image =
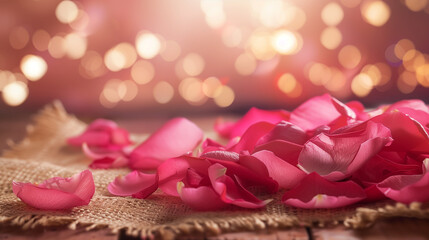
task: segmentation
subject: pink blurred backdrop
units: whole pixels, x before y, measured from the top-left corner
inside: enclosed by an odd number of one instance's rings
[[[72,1],[44,0],[0,1],[0,113],[9,114],[35,110],[55,99],[61,100],[68,110],[75,113],[100,115],[113,114],[178,114],[184,112],[212,113],[244,111],[253,106],[265,108],[283,108],[290,109],[312,96],[329,93],[343,101],[360,100],[368,107],[405,98],[419,98],[427,101],[429,82],[429,7],[427,0],[404,0],[400,1],[358,0],[266,0],[192,0],[124,1],[102,0]]]

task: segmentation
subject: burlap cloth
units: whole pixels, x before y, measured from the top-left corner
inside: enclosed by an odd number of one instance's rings
[[[379,218],[399,217],[429,218],[429,209],[427,204],[420,204],[414,203],[409,205],[399,204],[392,202],[382,202],[330,210],[305,210],[285,206],[279,201],[282,193],[275,196],[275,200],[262,210],[246,210],[232,207],[223,211],[209,212],[196,212],[181,203],[180,199],[166,196],[159,192],[155,193],[147,199],[136,199],[129,197],[117,197],[110,194],[106,187],[117,175],[126,175],[129,169],[92,170],[96,187],[96,192],[89,205],[75,208],[70,211],[55,212],[38,210],[27,206],[12,193],[12,180],[27,182],[40,182],[48,178],[59,176],[68,177],[87,168],[90,161],[77,149],[66,145],[65,139],[79,133],[85,129],[86,124],[66,113],[61,104],[57,102],[46,107],[35,116],[33,125],[29,126],[26,138],[6,151],[0,159],[0,224],[20,226],[24,229],[64,225],[74,230],[77,226],[84,226],[89,229],[108,227],[115,233],[124,228],[127,234],[144,237],[171,238],[182,235],[195,234],[214,235],[227,232],[242,231],[253,231],[303,226],[322,226],[342,224],[348,227],[356,228],[370,226]]]

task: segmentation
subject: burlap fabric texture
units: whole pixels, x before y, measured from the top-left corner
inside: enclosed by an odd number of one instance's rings
[[[12,180],[24,182],[40,182],[48,178],[56,176],[68,177],[87,168],[90,161],[78,149],[67,146],[65,139],[80,133],[85,129],[86,124],[67,113],[58,101],[42,109],[34,118],[34,125],[28,126],[28,133],[26,138],[6,151],[0,159],[0,224],[20,226],[24,229],[63,225],[73,229],[81,225],[88,229],[108,227],[113,233],[125,228],[127,234],[137,236],[170,239],[183,235],[214,235],[227,232],[246,231],[255,231],[267,229],[277,229],[301,226],[322,226],[341,224],[353,228],[368,227],[380,218],[397,217],[429,218],[429,208],[427,204],[414,203],[407,205],[391,202],[382,202],[329,210],[305,210],[285,206],[280,202],[281,192],[275,198],[265,209],[257,210],[248,210],[233,207],[222,211],[210,212],[197,212],[193,211],[183,204],[179,199],[166,196],[159,191],[146,199],[136,199],[129,197],[117,197],[110,194],[107,190],[107,186],[116,176],[127,174],[130,170],[126,169],[92,170],[96,187],[96,192],[89,205],[75,208],[69,211],[42,211],[27,206],[12,193]],[[142,140],[145,136],[133,136],[134,138]],[[268,199],[274,196],[261,196]]]

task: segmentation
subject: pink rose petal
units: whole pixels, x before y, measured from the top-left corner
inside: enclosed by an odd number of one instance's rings
[[[294,125],[288,122],[282,121],[282,122],[278,123],[272,130],[265,135],[259,139],[256,145],[260,145],[275,140],[283,140],[289,142],[291,142],[296,144],[303,145],[308,139],[308,137],[304,131],[297,126]]]
[[[145,141],[138,146],[130,155],[130,167],[134,169],[148,170],[156,168],[165,160],[183,155],[193,150],[200,142],[202,140],[203,134],[202,130],[192,122],[184,118],[176,118],[169,121],[154,133]]]
[[[258,152],[251,155],[261,161],[266,167],[269,173],[269,176],[273,178],[274,180],[278,182],[279,186],[286,189],[289,189],[297,185],[306,175],[303,171],[283,160],[278,157],[271,152],[265,150]]]
[[[108,185],[108,191],[112,194],[118,196],[132,196],[137,194],[141,192],[145,192],[149,191],[148,196],[157,189],[153,190],[153,186],[156,185],[157,187],[157,174],[147,174],[134,170],[124,177],[120,176],[115,178],[115,180]]]
[[[126,155],[121,151],[112,152],[108,151],[100,152],[96,152],[89,148],[89,147],[85,142],[82,146],[82,149],[85,155],[93,160],[93,162],[88,166],[91,168],[96,169],[100,169],[119,168],[128,166],[129,161]]]
[[[311,131],[323,125],[328,125],[340,117],[350,118],[353,119],[357,117],[354,111],[334,98],[327,94],[312,98],[302,104],[297,108],[291,112],[289,122],[299,127],[305,131]]]
[[[239,153],[243,151],[253,152],[255,146],[261,137],[265,135],[271,131],[271,130],[276,126],[272,124],[267,122],[259,122],[249,127],[243,135],[240,140],[237,144],[228,149],[228,151],[231,151]]]
[[[394,140],[390,146],[385,149],[392,151],[406,151],[421,152],[423,153],[428,151],[429,147],[429,136],[424,126],[423,126],[418,122],[414,119],[398,111],[391,111],[375,117],[371,119],[371,121],[380,123],[384,125],[389,128],[392,134],[392,137]]]
[[[387,144],[391,142],[390,133],[389,129],[380,124],[369,121],[355,126],[351,128],[339,129],[343,131],[327,135],[322,133],[311,139],[305,144],[298,161],[301,169],[308,173],[315,172],[329,180],[335,181],[344,179],[356,171],[383,148]]]
[[[277,156],[283,160],[294,166],[297,166],[298,162],[298,158],[304,146],[293,143],[282,140],[275,140],[264,144],[262,144],[256,147],[255,148],[253,152],[258,152],[264,150],[266,150],[272,152]]]
[[[269,201],[262,201],[256,197],[242,186],[239,182],[235,181],[230,177],[226,175],[226,171],[228,171],[228,169],[220,164],[214,164],[208,168],[208,172],[214,191],[218,194],[223,202],[246,208],[260,208],[265,206]]]
[[[89,125],[85,131],[81,135],[67,139],[67,142],[71,145],[80,146],[84,143],[91,147],[97,147],[105,150],[114,151],[122,148],[131,144],[132,143],[129,138],[129,133],[125,129],[119,128],[115,122],[109,120],[101,119],[97,119]]]
[[[95,191],[95,187],[92,174],[89,170],[87,170],[68,178],[55,177],[47,180],[37,186],[37,184],[17,182],[13,182],[13,191],[15,195],[28,205],[39,209],[48,210],[66,210],[77,206],[88,205]]]
[[[379,190],[387,197],[396,201],[404,203],[419,202],[424,202],[429,201],[429,172],[426,171],[429,159],[424,161],[423,166],[425,170],[423,174],[413,175],[399,175],[391,176],[387,178],[383,181],[376,185]]]
[[[251,108],[240,120],[235,123],[229,122],[224,123],[222,120],[218,120],[215,125],[215,130],[222,136],[229,138],[233,138],[238,136],[242,136],[247,129],[252,125],[259,122],[267,122],[272,124],[276,124],[283,120],[288,120],[289,116],[288,112],[283,110],[271,111],[263,110],[256,108]]]
[[[287,205],[302,208],[334,208],[346,206],[363,200],[366,196],[364,190],[358,185],[352,181],[338,182],[331,182],[320,176],[316,173],[311,173],[304,178],[300,183],[291,190],[286,192],[281,200]]]
[[[219,210],[223,208],[229,204],[222,201],[220,197],[211,187],[205,186],[198,187],[194,188],[190,187],[183,187],[183,183],[179,182],[177,186],[180,197],[184,203],[192,208],[192,209],[200,211],[210,211]]]

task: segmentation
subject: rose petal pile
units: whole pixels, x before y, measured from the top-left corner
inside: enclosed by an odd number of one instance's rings
[[[291,112],[283,110],[270,111],[253,108],[237,122],[226,122],[219,118],[215,125],[215,130],[230,141],[224,145],[210,139],[203,140],[203,131],[187,119],[177,118],[168,122],[135,148],[129,139],[129,134],[111,121],[98,120],[91,124],[85,132],[76,138],[69,139],[70,144],[82,146],[86,155],[95,160],[90,166],[94,168],[128,167],[134,170],[127,175],[117,177],[107,188],[112,195],[146,198],[158,189],[167,195],[180,197],[183,202],[195,210],[210,211],[233,205],[245,208],[262,208],[273,199],[262,198],[257,196],[269,196],[279,191],[283,193],[282,202],[287,205],[302,208],[338,208],[356,203],[390,199],[404,203],[429,201],[429,109],[421,100],[404,100],[372,110],[366,111],[361,103],[355,101],[344,104],[329,95],[323,95],[308,100]],[[201,143],[199,151],[194,150]]]

